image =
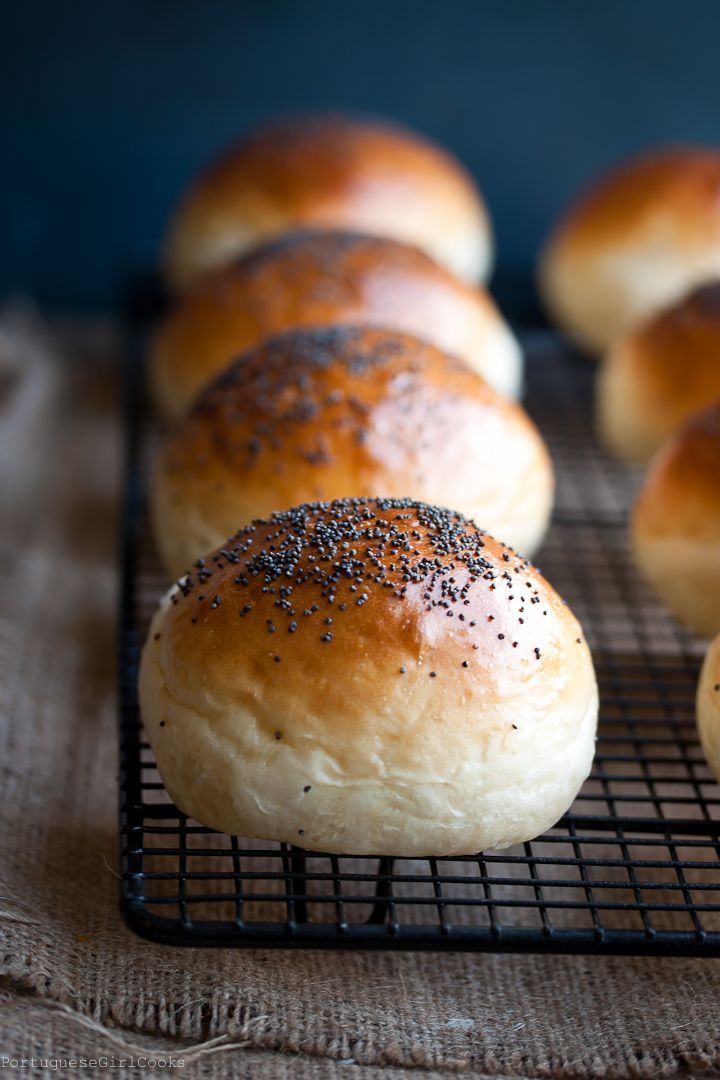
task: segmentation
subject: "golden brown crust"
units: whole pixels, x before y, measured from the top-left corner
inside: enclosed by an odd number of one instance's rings
[[[720,400],[690,419],[653,461],[634,510],[634,526],[637,533],[657,537],[681,537],[689,540],[720,541]]]
[[[171,572],[177,573],[244,522],[305,501],[374,494],[413,496],[456,506],[526,552],[534,551],[544,531],[552,504],[553,472],[542,438],[520,406],[499,395],[465,365],[416,338],[379,329],[336,327],[292,331],[263,343],[238,360],[203,391],[189,415],[173,431],[160,458],[153,481],[153,518],[158,542]]]
[[[564,217],[558,229],[556,240],[576,250],[625,240],[627,234],[645,223],[646,219],[659,210],[672,212],[682,223],[689,241],[693,238],[703,243],[720,241],[720,152],[708,148],[676,147],[647,153],[621,165],[601,179],[571,207]]]
[[[362,185],[378,180],[378,173],[385,174],[388,184],[398,177],[416,177],[434,185],[439,181],[474,196],[474,183],[462,165],[446,151],[415,133],[389,122],[355,120],[339,115],[308,115],[281,119],[257,131],[240,144],[226,151],[195,183],[195,193],[201,190],[206,198],[228,209],[243,201],[244,187],[266,192],[269,199],[302,216],[313,215],[319,199],[324,197],[331,201],[351,195],[360,200],[366,195]]]
[[[690,419],[652,461],[632,516],[632,538],[635,557],[640,570],[675,615],[701,635],[711,635],[720,631],[720,406],[719,402]]]
[[[720,282],[712,282],[692,292],[680,302],[645,322],[622,339],[610,352],[600,371],[598,386],[598,419],[601,433],[612,450],[629,459],[645,460],[669,438],[691,414],[720,396]]]
[[[564,216],[544,247],[539,269],[539,284],[550,315],[567,333],[591,352],[602,353],[647,317],[677,301],[691,289],[720,275],[720,150],[681,148],[651,152],[627,163],[602,180]]]
[[[321,716],[321,728],[337,714],[337,754],[347,750],[341,743],[376,738],[385,721],[381,705],[389,684],[431,682],[440,709],[458,710],[456,722],[471,731],[475,721],[471,709],[463,719],[461,704],[470,695],[527,695],[547,682],[562,682],[566,653],[557,628],[575,620],[532,565],[455,513],[403,500],[340,500],[334,503],[304,506],[244,528],[221,549],[200,562],[182,582],[176,604],[165,620],[161,650],[176,687],[183,686],[190,702],[201,670],[204,683],[216,688],[241,685],[244,676],[258,668],[267,674],[269,694],[285,694],[289,685],[308,702],[306,739],[316,734],[314,717]],[[347,664],[351,664],[357,697],[347,694]]]
[[[519,369],[510,334],[492,300],[483,290],[463,284],[417,248],[390,240],[354,233],[302,232],[287,235],[209,276],[179,303],[162,325],[154,341],[151,358],[151,375],[155,397],[163,411],[175,416],[185,411],[200,388],[229,362],[267,337],[295,327],[346,324],[381,325],[422,336],[480,368],[504,392],[517,392]],[[507,337],[506,354],[499,353],[497,339]]]
[[[295,116],[262,129],[226,153],[198,178],[184,197],[172,223],[166,251],[166,268],[173,286],[183,288],[213,267],[273,236],[296,227],[352,228],[418,243],[464,276],[475,280],[487,270],[491,240],[485,207],[469,175],[451,155],[415,134],[390,124],[330,115]]]
[[[683,419],[720,395],[720,282],[712,282],[695,290],[684,299],[641,326],[632,336],[630,344],[636,380],[644,385],[648,408],[660,411],[664,407],[675,419],[671,426],[675,429]]]

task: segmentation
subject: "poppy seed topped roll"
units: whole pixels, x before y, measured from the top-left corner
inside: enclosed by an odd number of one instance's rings
[[[720,276],[720,150],[693,146],[650,151],[616,168],[581,197],[562,218],[545,247],[540,264],[540,287],[550,316],[577,341],[592,352],[602,352],[636,324],[675,301],[705,281]]]
[[[380,329],[337,327],[291,331],[263,343],[239,359],[203,391],[189,415],[174,428],[160,454],[153,478],[151,505],[155,537],[164,560],[173,576],[185,571],[192,561],[248,521],[302,502],[347,496],[404,495],[454,506],[524,553],[531,554],[542,540],[552,507],[554,482],[552,464],[540,434],[521,407],[490,389],[481,377],[460,362],[417,338]]]
[[[189,187],[170,224],[164,259],[166,276],[173,290],[184,290],[208,272],[280,234],[298,228],[351,229],[413,243],[462,278],[471,281],[486,280],[494,254],[491,226],[482,198],[469,174],[449,153],[415,133],[391,123],[326,114],[293,116],[267,125],[225,152]]]
[[[293,843],[315,850],[374,855],[443,855],[503,847],[529,839],[553,824],[570,805],[592,764],[598,700],[592,660],[574,615],[531,565],[456,513],[404,499],[348,499],[302,506],[252,523],[203,560],[163,600],[152,622],[141,661],[140,696],[143,721],[168,793],[186,815],[228,833]]]
[[[416,248],[386,239],[352,233],[307,232],[290,234],[212,274],[178,303],[162,324],[152,345],[150,373],[154,397],[163,413],[174,418],[186,412],[201,387],[239,355],[269,336],[298,327],[345,324],[381,326],[414,334],[463,359],[482,374],[496,390],[517,398],[522,384],[522,357],[518,344],[489,295],[484,290],[464,284]]]

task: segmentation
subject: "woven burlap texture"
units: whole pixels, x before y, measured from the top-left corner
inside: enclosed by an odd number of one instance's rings
[[[345,1075],[353,1065],[394,1078],[412,1069],[439,1076],[452,1072],[508,1077],[659,1077],[720,1068],[719,964],[699,961],[556,957],[179,950],[142,942],[121,925],[117,907],[115,642],[118,510],[122,448],[119,381],[112,332],[105,326],[78,324],[46,329],[20,311],[0,321],[0,498],[3,587],[0,593],[0,705],[2,712],[1,888],[2,1051],[16,1058],[148,1054],[185,1055],[184,1076],[306,1077]]]

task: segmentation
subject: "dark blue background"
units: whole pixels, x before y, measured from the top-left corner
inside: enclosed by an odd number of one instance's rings
[[[580,185],[609,162],[645,145],[670,140],[717,142],[720,119],[720,4],[714,0],[604,0],[523,0],[422,2],[406,0],[243,2],[239,0],[147,0],[143,2],[27,0],[1,4],[0,89],[3,152],[0,173],[0,295],[25,289],[52,306],[101,307],[113,304],[119,279],[133,265],[152,263],[168,211],[189,176],[230,139],[279,110],[331,105],[390,114],[447,143],[469,166],[482,184],[496,223],[500,264],[496,287],[503,302],[517,313],[530,303],[533,259],[551,220]]]

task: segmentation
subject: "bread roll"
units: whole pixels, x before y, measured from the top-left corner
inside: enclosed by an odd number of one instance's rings
[[[152,514],[156,539],[165,562],[173,576],[183,572],[197,556],[220,543],[241,524],[302,502],[351,495],[407,495],[454,505],[525,553],[534,552],[544,535],[552,505],[553,471],[544,443],[522,408],[492,391],[476,373],[423,341],[384,330],[335,327],[293,331],[269,340],[241,358],[203,392],[188,417],[172,432],[157,463],[152,486]]]
[[[600,436],[612,451],[628,460],[646,461],[691,414],[716,399],[720,399],[720,281],[700,288],[621,338],[611,350],[598,375],[597,419]]]
[[[182,291],[210,270],[247,252],[270,238],[296,228],[350,229],[395,238],[418,246],[462,278],[472,281],[488,278],[493,252],[492,228],[482,199],[470,176],[451,155],[420,136],[392,124],[331,115],[295,116],[266,126],[225,153],[202,174],[185,194],[172,220],[165,245],[165,273],[172,290]]]
[[[461,854],[523,842],[551,826],[571,804],[592,763],[598,703],[592,660],[575,617],[532,566],[453,512],[404,500],[358,499],[302,506],[251,524],[203,561],[164,598],[153,620],[141,659],[140,696],[143,721],[168,793],[185,814],[217,830],[337,853],[418,856]]]
[[[720,406],[719,402],[691,418],[652,461],[642,490],[635,506],[632,521],[633,544],[637,563],[641,571],[676,616],[700,634],[711,635],[720,631]]]
[[[152,348],[150,370],[154,396],[162,412],[174,418],[185,412],[202,386],[238,355],[270,335],[301,326],[340,324],[375,324],[413,333],[468,361],[500,392],[517,397],[522,385],[522,358],[518,345],[487,292],[462,283],[417,249],[386,239],[357,234],[308,232],[287,236],[214,273],[186,296],[160,327]]]
[[[676,301],[695,286],[720,275],[720,150],[682,148],[649,152],[617,168],[581,197],[561,220],[545,247],[540,266],[540,287],[550,316],[578,343],[592,352],[602,352],[641,320]]]
[[[720,633],[711,644],[707,653],[700,676],[697,697],[697,719],[699,733],[704,754],[709,767],[718,781],[720,781]]]

